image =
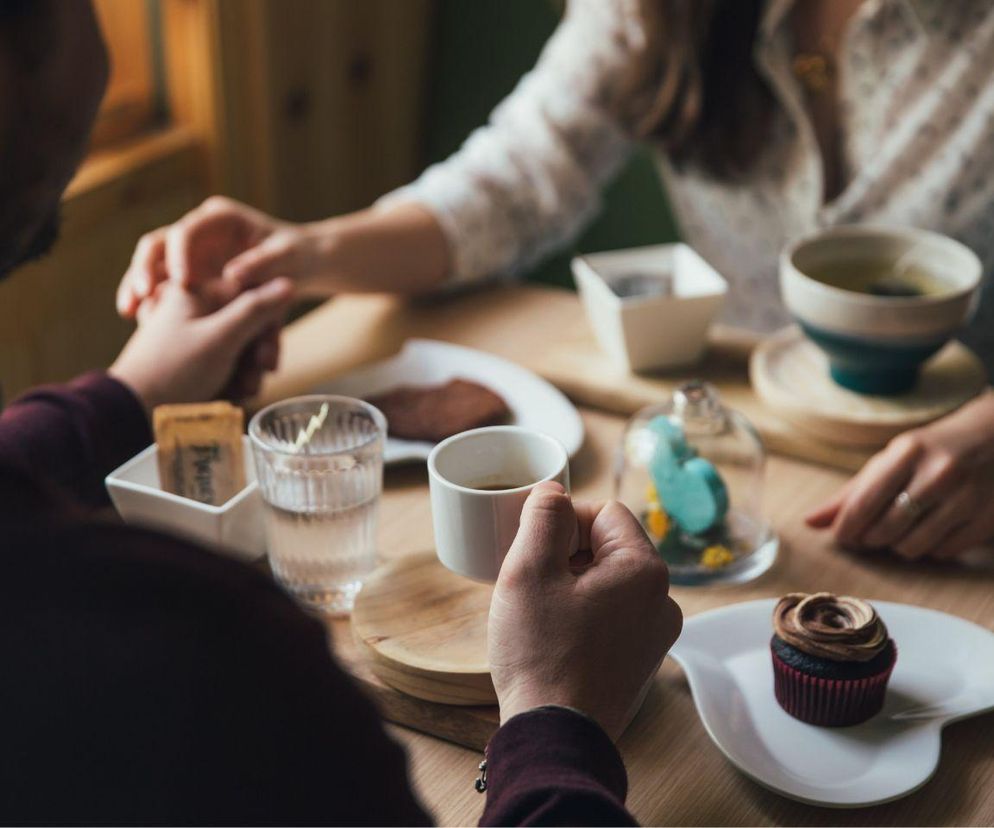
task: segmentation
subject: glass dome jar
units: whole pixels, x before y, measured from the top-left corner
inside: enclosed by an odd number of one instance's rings
[[[759,435],[742,413],[725,408],[716,389],[706,382],[694,381],[680,386],[667,403],[646,407],[635,414],[626,427],[615,468],[615,496],[633,511],[667,563],[673,584],[741,583],[756,578],[771,566],[778,552],[778,540],[761,515],[765,454]]]

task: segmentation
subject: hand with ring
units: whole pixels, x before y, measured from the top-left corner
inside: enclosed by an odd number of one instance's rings
[[[830,529],[839,545],[853,550],[890,549],[906,559],[929,557],[945,559],[994,540],[994,391],[988,391],[956,412],[932,424],[897,436],[830,500],[805,518],[812,528]]]

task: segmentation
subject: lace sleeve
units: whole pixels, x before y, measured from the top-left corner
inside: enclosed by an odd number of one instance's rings
[[[468,281],[494,274],[514,274],[575,237],[600,207],[600,189],[628,156],[632,142],[613,110],[620,80],[636,41],[630,0],[571,0],[563,20],[546,45],[535,68],[523,77],[513,92],[493,111],[488,124],[474,131],[460,149],[448,159],[427,169],[416,181],[383,197],[379,206],[413,200],[433,211],[449,241],[453,263],[451,281]]]

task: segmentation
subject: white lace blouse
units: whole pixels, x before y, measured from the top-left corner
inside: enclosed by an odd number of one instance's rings
[[[790,34],[786,19],[793,0],[768,0],[757,37],[754,60],[774,92],[778,108],[768,146],[744,183],[731,185],[714,181],[698,169],[676,169],[660,151],[659,168],[685,238],[731,282],[725,321],[766,332],[789,321],[777,293],[776,256],[786,240],[822,227],[851,222],[901,223],[938,230],[967,243],[984,261],[986,281],[980,309],[966,337],[994,369],[994,291],[988,283],[994,268],[994,4],[988,0],[866,0],[849,22],[838,57],[844,189],[835,199],[823,204],[821,154],[800,89],[790,69]],[[619,122],[617,100],[622,75],[642,37],[633,0],[571,0],[562,22],[546,46],[537,65],[454,156],[430,168],[412,184],[385,197],[384,202],[415,199],[436,214],[451,246],[454,280],[473,280],[500,273],[516,273],[575,237],[599,207],[599,192],[631,152],[630,124]]]

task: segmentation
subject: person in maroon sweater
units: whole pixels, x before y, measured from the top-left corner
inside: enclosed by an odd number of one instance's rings
[[[0,415],[0,507],[4,576],[0,581],[0,734],[0,821],[9,823],[258,824],[427,824],[430,818],[411,791],[404,753],[387,735],[373,707],[330,655],[324,629],[260,572],[174,538],[97,519],[93,508],[105,504],[104,475],[151,442],[147,412],[158,403],[209,399],[227,391],[251,392],[276,357],[272,332],[291,298],[288,284],[278,281],[234,295],[194,293],[166,284],[146,308],[137,330],[112,368],[28,393]],[[545,484],[530,497],[494,594],[489,631],[490,660],[503,723],[488,747],[485,824],[628,824],[625,769],[613,743],[631,720],[663,656],[680,631],[680,611],[668,596],[667,572],[632,515],[618,504],[574,504],[557,484]],[[44,252],[56,236],[55,208],[83,149],[106,79],[106,58],[89,0],[0,0],[0,273]]]

